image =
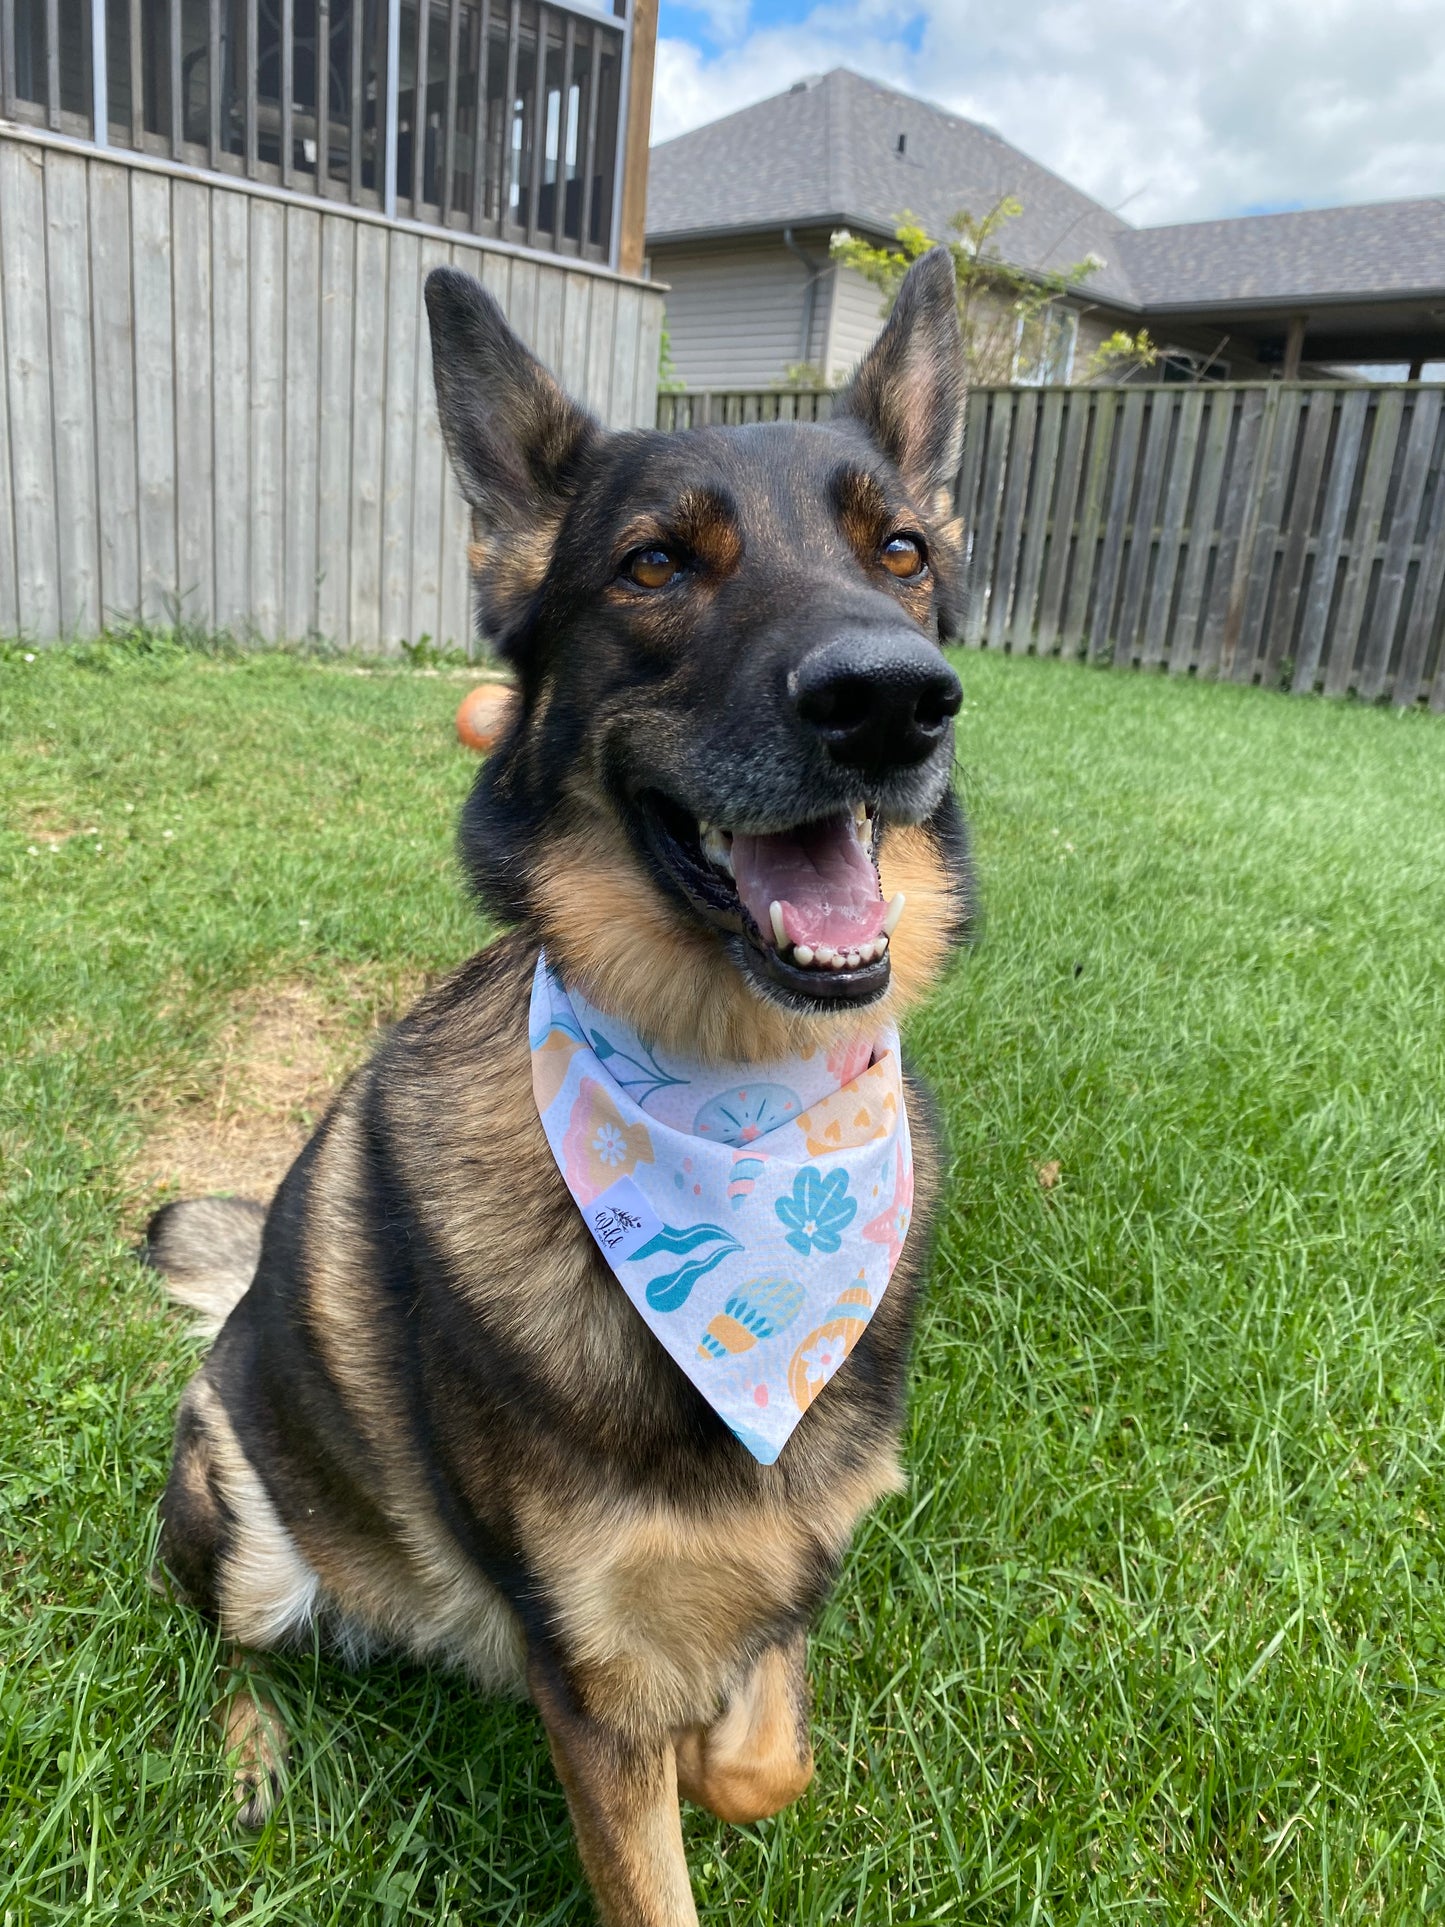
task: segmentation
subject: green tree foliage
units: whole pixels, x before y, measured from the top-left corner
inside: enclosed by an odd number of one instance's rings
[[[660,333],[658,367],[658,388],[660,392],[670,393],[685,391],[686,383],[678,374],[671,357],[670,334],[664,313],[664,322]]]
[[[1003,230],[1023,212],[1020,201],[1005,195],[980,217],[961,209],[948,223],[952,238],[944,242],[953,257],[957,276],[959,317],[971,384],[996,385],[1045,376],[1059,338],[1062,295],[1080,286],[1104,264],[1095,254],[1050,270],[1024,270],[1004,258],[998,241]],[[831,255],[880,289],[887,314],[911,262],[941,243],[906,211],[896,227],[894,244],[875,245],[841,229],[832,236]],[[1145,332],[1132,336],[1118,330],[1088,362],[1084,378],[1117,377],[1130,365],[1149,366],[1157,353]]]

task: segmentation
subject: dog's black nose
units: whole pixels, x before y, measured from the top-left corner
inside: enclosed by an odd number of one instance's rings
[[[840,635],[806,655],[790,677],[790,689],[798,716],[804,724],[822,738],[834,760],[846,766],[873,771],[910,766],[924,760],[945,735],[948,723],[960,708],[962,691],[958,678],[933,645],[912,630],[862,629]]]

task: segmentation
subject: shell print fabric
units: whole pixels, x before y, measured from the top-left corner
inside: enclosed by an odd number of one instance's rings
[[[543,1128],[568,1188],[612,1272],[658,1341],[756,1459],[770,1465],[805,1412],[857,1345],[901,1256],[912,1207],[913,1173],[896,1030],[864,1031],[836,1046],[763,1067],[707,1066],[652,1051],[635,1033],[564,986],[542,955],[534,977],[529,1024],[535,1098]]]

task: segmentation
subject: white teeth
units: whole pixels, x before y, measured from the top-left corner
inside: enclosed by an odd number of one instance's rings
[[[855,807],[854,819],[860,828],[866,825],[868,821],[868,812],[866,804],[860,804]]]
[[[708,824],[700,824],[700,841],[703,852],[709,862],[730,876],[734,874],[733,862],[731,854],[731,834]]]
[[[890,937],[894,933],[903,913],[906,900],[903,892],[894,895],[889,904],[883,925],[883,935]]]
[[[785,950],[790,946],[783,920],[781,905],[778,901],[773,901],[768,908],[773,933],[779,950]]]
[[[799,945],[792,951],[792,961],[803,968],[812,967],[827,970],[854,970],[883,957],[888,948],[888,938],[881,936],[846,950],[823,945],[816,948],[806,945]]]

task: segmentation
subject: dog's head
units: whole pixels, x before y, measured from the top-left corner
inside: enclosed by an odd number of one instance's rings
[[[463,818],[463,857],[484,903],[501,918],[532,920],[566,975],[650,1036],[719,1059],[760,1058],[797,1045],[883,1001],[896,1009],[934,976],[960,926],[968,872],[951,779],[959,682],[937,646],[957,610],[960,540],[951,505],[965,391],[951,260],[940,249],[912,267],[887,325],[828,424],[773,423],[678,433],[608,432],[566,395],[509,329],[497,305],[472,278],[450,268],[433,271],[426,288],[440,417],[453,464],[474,513],[474,564],[481,626],[518,673],[521,698],[514,724],[481,773]]]

